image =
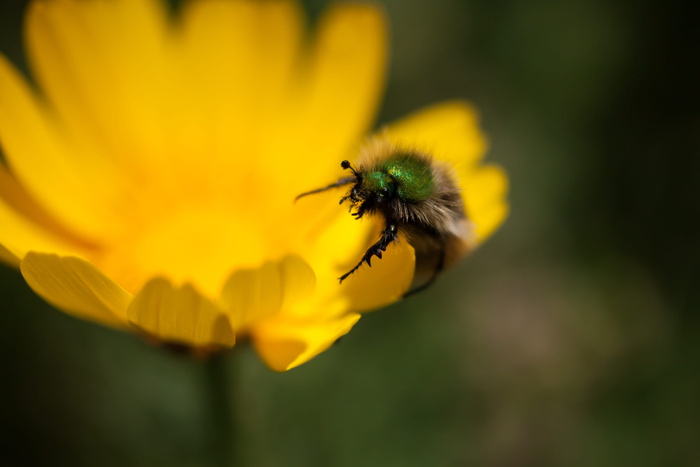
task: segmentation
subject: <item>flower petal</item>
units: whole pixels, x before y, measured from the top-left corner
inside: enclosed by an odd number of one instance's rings
[[[254,1],[190,0],[182,6],[181,46],[185,61],[183,70],[187,77],[187,92],[193,108],[199,107],[193,116],[200,119],[199,125],[209,133],[205,141],[215,142],[213,149],[223,150],[219,145],[225,142],[227,150],[240,149],[242,139],[256,139],[257,134],[266,134],[269,129],[267,120],[279,107],[282,95],[290,84],[292,71],[300,50],[303,25],[300,5],[291,1]]]
[[[477,112],[469,103],[462,101],[449,101],[425,108],[405,118],[393,123],[386,128],[386,134],[394,143],[419,149],[434,155],[439,160],[449,161],[460,172],[470,168],[482,158],[487,148],[487,144],[484,136],[479,129]]]
[[[39,295],[52,305],[74,316],[109,326],[123,328],[126,324],[126,312],[131,296],[87,261],[74,257],[60,257],[56,255],[29,252],[20,264],[21,271],[29,286]]]
[[[491,165],[486,165],[476,169],[465,179],[463,191],[468,217],[475,225],[475,232],[479,241],[483,241],[490,236],[493,232],[506,218],[509,208],[506,198],[506,194],[508,190],[508,179],[505,173],[499,166]]]
[[[116,1],[38,0],[31,3],[27,12],[26,35],[30,64],[37,80],[53,107],[72,134],[94,139],[109,149],[114,157],[140,167],[168,162],[163,148],[167,141],[165,124],[172,110],[163,105],[172,94],[170,84],[171,74],[167,15],[165,2],[154,0],[124,0]]]
[[[308,103],[309,118],[321,127],[312,128],[327,144],[336,139],[344,144],[354,141],[366,131],[374,117],[384,83],[386,63],[386,25],[382,11],[372,5],[352,4],[338,4],[331,7],[321,19],[310,66],[310,77],[311,87]]]
[[[280,187],[289,179],[289,173],[275,166],[280,154],[287,154],[286,159],[296,159],[288,144],[280,153],[270,153],[267,148],[269,142],[284,138],[288,141],[295,141],[296,137],[280,136],[277,132],[287,127],[283,110],[300,53],[303,33],[303,17],[300,5],[296,1],[216,0],[191,0],[183,3],[181,23],[176,36],[177,53],[182,92],[173,99],[179,107],[171,113],[180,117],[172,132],[173,154],[183,153],[180,164],[186,177],[198,176],[209,192],[220,193],[242,216],[258,210],[247,199],[254,191],[261,204],[269,205],[267,200],[273,197],[284,197],[287,206],[294,195]],[[273,184],[276,190],[260,190]],[[205,153],[206,158],[196,156]]]
[[[28,251],[35,251],[51,253],[72,254],[77,254],[76,249],[62,241],[19,214],[0,198],[0,224],[2,228],[0,232],[0,242],[6,254],[0,255],[1,260],[13,266],[18,266],[20,261]]]
[[[49,230],[53,230],[56,223],[31,196],[17,180],[10,173],[4,164],[0,163],[0,200],[8,206],[12,208],[17,214],[33,221]]]
[[[359,319],[361,315],[352,313],[329,321],[277,320],[271,320],[256,326],[253,331],[253,341],[256,349],[265,363],[272,369],[276,371],[286,371],[302,364],[329,348],[337,339],[349,332],[352,327]]]
[[[69,253],[76,256],[76,250],[91,249],[95,247],[84,239],[77,236],[58,221],[36,201],[2,163],[0,163],[0,204],[10,208],[15,212],[11,215],[16,216],[19,222],[30,221],[35,228],[43,230],[47,238],[53,238],[62,244],[62,251],[66,250],[62,243],[70,243],[74,250]],[[2,222],[1,225],[6,225],[10,222]],[[47,251],[59,251],[55,248]],[[6,220],[12,216],[5,215]],[[30,247],[26,249],[38,250]]]
[[[87,159],[79,162],[68,143],[57,131],[45,110],[41,106],[18,71],[0,54],[0,142],[13,173],[26,189],[49,211],[79,233],[89,236],[96,236],[108,229],[111,224],[106,207],[111,196],[111,186],[105,167],[101,167],[98,161]]]
[[[289,256],[277,262],[268,262],[258,269],[246,269],[237,271],[232,274],[222,290],[221,299],[230,313],[233,326],[238,330],[247,327],[253,323],[267,318],[280,311],[283,307],[307,297],[313,293],[316,281],[316,277],[313,270],[301,258],[294,256]]]
[[[374,5],[337,3],[331,6],[320,19],[313,47],[298,82],[302,84],[287,103],[287,119],[277,138],[267,141],[269,154],[292,154],[286,158],[273,158],[275,163],[284,175],[294,170],[297,187],[316,186],[326,183],[337,173],[339,162],[348,157],[359,139],[365,134],[374,119],[384,83],[387,55],[386,23],[383,12]],[[305,165],[314,167],[314,170],[298,170],[299,158],[303,158]]]
[[[134,298],[127,311],[128,321],[134,326],[163,341],[181,343],[196,347],[208,347],[213,346],[232,347],[235,343],[235,335],[227,317],[218,307],[198,293],[190,284],[177,288],[165,279],[157,278],[148,282]]]
[[[0,223],[3,227],[0,231],[0,244],[3,250],[0,256],[0,260],[18,268],[20,261],[28,251],[34,251],[52,253],[59,253],[65,255],[78,256],[91,246],[76,238],[61,225],[57,222],[36,203],[4,166],[0,163]]]

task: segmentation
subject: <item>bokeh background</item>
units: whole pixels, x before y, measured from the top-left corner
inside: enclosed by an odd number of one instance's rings
[[[337,346],[304,366],[282,375],[267,370],[250,349],[240,349],[226,361],[235,389],[231,396],[239,420],[235,450],[245,466],[700,466],[700,302],[698,298],[700,186],[699,8],[680,1],[540,0],[533,1],[439,0],[426,1],[384,0],[392,25],[391,75],[379,124],[428,104],[448,98],[468,98],[478,106],[492,145],[488,159],[506,167],[512,179],[512,214],[502,229],[470,258],[421,295],[366,317]],[[0,464],[18,466],[206,466],[211,456],[203,364],[150,347],[134,336],[105,329],[55,311],[30,292],[16,271],[0,267],[0,405],[1,411]],[[21,19],[25,1],[0,2],[0,50],[22,67]],[[312,21],[328,2],[315,0],[304,2]]]

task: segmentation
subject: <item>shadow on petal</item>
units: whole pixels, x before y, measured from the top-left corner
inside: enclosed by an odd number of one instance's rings
[[[264,320],[279,312],[284,306],[304,299],[313,293],[316,283],[316,276],[310,266],[302,259],[291,254],[279,261],[271,261],[267,262],[257,269],[244,269],[236,271],[232,274],[223,288],[220,300],[229,311],[233,325],[238,329],[248,327],[256,322]]]
[[[171,343],[179,343],[195,347],[232,347],[235,343],[235,334],[227,316],[223,311],[188,284],[178,288],[164,278],[155,278],[148,282],[135,296],[127,311],[127,316],[129,323],[159,340]]]

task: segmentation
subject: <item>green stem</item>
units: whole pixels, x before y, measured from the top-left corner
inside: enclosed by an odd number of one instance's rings
[[[232,369],[228,363],[227,353],[222,352],[209,358],[206,364],[207,394],[207,405],[210,422],[210,446],[212,458],[212,466],[229,467],[236,465],[236,441],[237,436],[234,418],[234,412],[235,406],[233,398]]]

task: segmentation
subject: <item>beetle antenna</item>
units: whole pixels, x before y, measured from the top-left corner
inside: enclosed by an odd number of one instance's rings
[[[355,182],[356,178],[355,176],[349,177],[342,178],[336,182],[327,186],[300,194],[295,198],[295,202],[301,198],[305,196],[318,193],[349,184]]]
[[[360,179],[361,177],[357,170],[354,168],[348,160],[343,160],[341,163],[341,168],[345,169],[346,170],[350,170],[351,172],[355,177],[355,178]]]

